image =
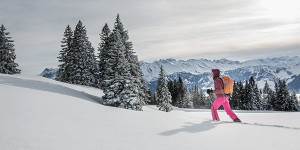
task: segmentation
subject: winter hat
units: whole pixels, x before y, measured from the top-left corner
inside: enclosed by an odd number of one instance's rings
[[[218,69],[212,69],[213,75],[213,77],[214,79],[220,77],[220,70]]]

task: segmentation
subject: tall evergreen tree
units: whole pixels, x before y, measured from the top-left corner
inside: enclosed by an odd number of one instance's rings
[[[193,108],[193,104],[192,97],[190,91],[186,88],[188,87],[184,86],[184,95],[183,99],[184,103],[184,108]]]
[[[9,74],[20,74],[21,72],[21,70],[17,68],[18,66],[19,65],[15,62],[16,56],[13,42],[12,37],[9,36],[10,33],[5,31],[7,30],[6,29],[3,24],[2,24],[0,28],[0,73]]]
[[[253,109],[251,108],[252,104],[251,101],[250,97],[251,99],[251,93],[250,95],[251,91],[251,85],[247,82],[249,81],[246,81],[245,86],[243,90],[243,97],[241,101],[242,105],[241,109],[244,110],[249,110]]]
[[[275,95],[277,96],[276,98],[275,105],[277,109],[277,110],[288,111],[298,111],[298,105],[296,101],[296,99],[294,99],[294,96],[291,96],[288,91],[288,88],[285,81],[284,80],[280,81],[279,79],[279,90],[277,94]]]
[[[81,21],[79,21],[75,28],[73,40],[71,45],[72,49],[71,51],[67,53],[67,56],[69,60],[70,58],[70,63],[68,67],[68,70],[70,70],[70,76],[69,83],[83,85],[91,86],[95,86],[96,81],[94,76],[95,72],[95,68],[96,66],[94,50],[91,45],[91,44],[88,40],[88,38],[86,32],[85,26],[83,26]]]
[[[200,95],[200,108],[203,109],[210,109],[211,105],[210,101],[206,98],[205,94],[201,88],[199,93]]]
[[[291,110],[294,111],[292,110],[299,111],[300,111],[300,107],[298,99],[295,92],[293,90],[293,93],[291,95],[291,99],[292,103]]]
[[[100,35],[100,40],[101,42],[99,44],[99,80],[100,82],[99,87],[104,90],[106,87],[107,86],[106,81],[113,77],[114,73],[114,71],[112,67],[110,67],[111,61],[109,60],[113,59],[110,57],[113,57],[110,52],[110,51],[112,44],[112,40],[110,36],[111,32],[111,31],[106,23],[102,29],[102,31]]]
[[[239,99],[237,102],[238,106],[238,109],[242,109],[243,107],[243,102],[245,98],[244,89],[243,83],[240,81],[237,83],[238,93],[237,92]]]
[[[262,110],[263,108],[263,104],[261,100],[260,92],[259,92],[257,84],[256,85],[255,80],[253,76],[251,76],[249,80],[250,90],[250,94],[249,92],[250,96],[249,94],[250,98],[249,98],[251,105],[251,110]]]
[[[232,109],[239,109],[238,103],[239,105],[239,100],[241,99],[239,86],[237,85],[239,84],[234,81],[233,88],[233,92],[231,97],[230,98],[230,104]]]
[[[144,81],[142,70],[141,70],[137,55],[135,55],[135,53],[133,50],[133,45],[131,41],[129,41],[129,37],[128,32],[129,31],[125,30],[120,18],[119,14],[117,14],[115,25],[115,29],[118,29],[121,35],[121,39],[124,44],[125,48],[125,58],[128,60],[129,64],[129,69],[131,74],[133,78],[133,82],[138,85],[139,95],[140,99],[144,102],[149,102],[151,95],[149,95],[149,92],[150,90],[146,84],[145,79]]]
[[[61,42],[62,43],[61,46],[62,50],[61,48],[58,58],[60,60],[58,60],[60,64],[57,66],[59,67],[56,75],[56,80],[63,82],[68,82],[70,79],[70,70],[68,70],[70,62],[70,59],[67,57],[69,56],[68,54],[71,50],[72,49],[71,46],[73,38],[73,32],[70,26],[68,24],[65,30],[64,35],[64,36]]]
[[[185,108],[188,106],[186,106],[188,98],[187,100],[187,91],[185,86],[181,77],[179,75],[178,81],[176,87],[177,96],[176,98],[176,102],[175,106],[179,107],[180,108]]]
[[[192,90],[192,96],[193,104],[194,108],[199,109],[200,109],[201,105],[201,99],[199,91],[198,86],[194,86],[194,88]]]
[[[138,63],[137,56],[133,55],[133,53],[129,53],[132,49],[128,50],[128,36],[127,31],[125,31],[118,14],[117,16],[112,33],[108,36],[108,49],[105,57],[103,57],[103,60],[99,60],[105,62],[107,66],[103,66],[106,71],[101,73],[103,80],[102,88],[105,95],[103,96],[104,104],[109,105],[121,107],[128,109],[141,110],[146,101],[146,98],[150,100],[150,96],[147,91],[148,90],[142,78],[142,74]]]
[[[167,86],[171,94],[172,100],[172,104],[173,106],[177,106],[178,102],[177,104],[178,96],[178,83],[175,78],[173,81],[168,81]]]
[[[156,92],[158,105],[157,106],[159,109],[160,110],[168,112],[172,110],[173,109],[171,103],[172,103],[171,96],[171,95],[167,87],[166,83],[165,74],[163,69],[161,65],[158,81],[157,88]]]
[[[264,109],[267,110],[271,110],[272,108],[271,99],[272,101],[273,92],[269,85],[267,81],[266,81],[262,92],[263,98],[263,103],[265,104]]]
[[[274,109],[279,111],[283,111],[288,110],[288,107],[286,103],[288,102],[290,98],[289,95],[288,89],[285,81],[283,80],[279,80],[277,84],[275,84],[275,94]]]

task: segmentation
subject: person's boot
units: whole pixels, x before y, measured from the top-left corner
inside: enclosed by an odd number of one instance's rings
[[[235,117],[234,122],[240,122],[242,121],[238,118],[236,118]]]

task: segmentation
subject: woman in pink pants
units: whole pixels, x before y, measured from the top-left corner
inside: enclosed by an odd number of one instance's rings
[[[216,99],[213,103],[212,107],[211,108],[212,117],[214,121],[220,121],[217,111],[222,104],[226,112],[234,122],[241,122],[241,121],[231,109],[229,104],[229,100],[227,95],[224,94],[223,86],[224,86],[222,79],[220,77],[220,70],[218,69],[212,69],[211,75],[214,80],[214,84],[215,90],[208,89],[207,92],[209,94],[213,93],[215,94],[217,98]]]

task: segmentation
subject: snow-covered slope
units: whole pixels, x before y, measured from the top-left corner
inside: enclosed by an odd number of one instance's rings
[[[211,122],[210,110],[176,109],[169,113],[158,111],[155,106],[145,106],[143,111],[140,112],[105,106],[101,105],[101,97],[103,94],[99,89],[62,83],[52,80],[40,77],[19,75],[15,76],[0,74],[0,150],[97,150],[101,149],[106,150],[133,150],[137,149],[142,150],[197,150],[201,149],[210,150],[216,149],[229,150],[235,149],[250,150],[256,149],[267,150],[299,150],[300,121],[300,112],[260,112],[236,111],[237,115],[246,123],[232,123],[224,111],[219,111],[222,122]]]

